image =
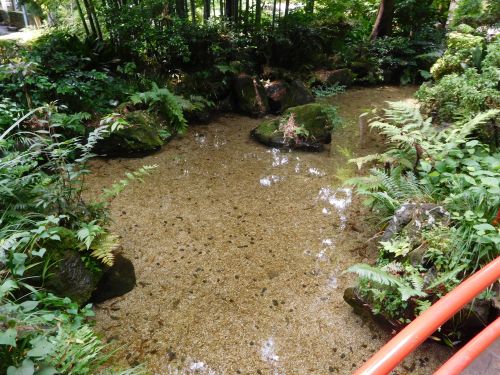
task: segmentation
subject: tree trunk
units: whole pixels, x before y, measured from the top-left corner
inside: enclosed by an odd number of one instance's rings
[[[184,6],[184,0],[176,0],[176,12],[177,16],[181,18],[185,18],[186,14]]]
[[[84,5],[86,9],[87,14],[89,21],[90,28],[92,32],[92,36],[97,37],[98,35],[96,27],[94,23],[90,6],[89,1],[90,0],[83,0]]]
[[[226,18],[232,22],[236,22],[238,17],[238,0],[226,0],[225,13]]]
[[[380,37],[390,35],[392,28],[392,23],[394,12],[394,0],[381,0],[381,1],[377,16],[377,17],[369,39],[374,40]]]
[[[260,26],[261,22],[261,10],[262,12],[261,4],[261,0],[256,0],[255,19],[255,24],[258,26]]]
[[[90,32],[84,15],[81,5],[79,2],[79,0],[75,0],[76,5],[78,10],[79,15],[83,25],[85,32],[87,36],[90,36]]]
[[[276,8],[277,0],[274,0],[273,3],[272,20],[272,29],[274,29],[275,25],[276,12]]]
[[[286,17],[288,15],[289,11],[289,0],[286,0],[285,4],[285,8],[284,17]]]
[[[245,27],[248,27],[248,23],[250,10],[250,0],[246,0],[245,6],[245,10],[244,21]]]
[[[191,13],[192,23],[195,24],[196,22],[196,11],[195,0],[188,0],[190,1],[190,5]]]
[[[451,0],[450,3],[449,7],[447,20],[446,23],[445,28],[448,29],[450,28],[453,22],[453,19],[455,11],[459,4],[460,0]]]
[[[210,17],[210,12],[211,0],[204,0],[204,19],[205,21],[209,19]]]
[[[305,9],[306,13],[312,14],[314,11],[314,0],[307,0]]]
[[[94,21],[98,37],[99,41],[103,41],[103,36],[102,32],[97,15],[93,2],[93,0],[88,0],[91,12],[91,15]]]

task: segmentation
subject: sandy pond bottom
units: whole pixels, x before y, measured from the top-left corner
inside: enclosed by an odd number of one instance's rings
[[[377,150],[377,141],[370,137],[365,148],[358,147],[356,118],[360,113],[385,101],[411,98],[415,88],[380,87],[351,90],[330,100],[338,105],[346,126],[334,133],[331,147],[318,154],[282,151],[264,148],[249,138],[249,133],[260,121],[234,115],[222,116],[209,124],[191,127],[187,135],[172,141],[156,154],[138,159],[96,160],[93,165],[94,176],[88,182],[90,195],[143,165],[158,164],[157,171],[143,184],[132,185],[112,203],[113,230],[122,237],[123,251],[134,262],[138,286],[128,294],[97,306],[97,329],[110,339],[124,347],[116,361],[131,364],[144,363],[153,374],[329,374],[349,374],[388,340],[389,334],[353,313],[342,297],[344,289],[355,282],[353,276],[341,274],[348,267],[357,262],[374,260],[376,252],[369,240],[377,230],[365,221],[366,214],[350,189],[341,188],[339,178],[347,174],[346,157],[366,154]],[[451,353],[443,347],[426,344],[398,368],[397,374],[429,374]]]

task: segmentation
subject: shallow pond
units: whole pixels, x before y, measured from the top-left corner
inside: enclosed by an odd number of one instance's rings
[[[350,373],[388,340],[389,334],[353,313],[342,297],[344,289],[354,283],[355,277],[341,274],[347,267],[357,262],[372,260],[377,256],[371,238],[377,230],[366,222],[366,213],[350,189],[341,187],[341,179],[353,171],[346,163],[347,158],[373,152],[379,148],[378,141],[369,137],[364,148],[358,146],[357,117],[363,112],[388,100],[410,99],[415,88],[380,87],[351,90],[329,100],[338,105],[346,126],[334,133],[332,144],[322,153],[291,152],[265,148],[249,138],[249,132],[260,120],[227,114],[206,125],[192,126],[184,137],[175,139],[154,155],[138,159],[97,160],[93,164],[94,175],[88,180],[89,195],[121,178],[124,173],[148,164],[158,164],[158,169],[142,184],[132,185],[112,203],[113,230],[121,236],[124,254],[134,261],[137,277],[137,287],[126,295],[98,305],[96,309],[98,330],[124,347],[116,361],[133,364],[144,363],[154,374],[303,374]],[[440,346],[426,344],[398,369],[398,373],[428,374],[450,354]]]

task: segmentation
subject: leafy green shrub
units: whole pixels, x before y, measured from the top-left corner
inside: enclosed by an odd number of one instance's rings
[[[436,120],[450,122],[470,119],[481,111],[500,107],[500,94],[498,90],[498,86],[500,82],[500,69],[494,68],[489,68],[480,73],[474,68],[469,68],[462,74],[450,74],[445,76],[435,84],[423,84],[415,96],[422,102],[422,110],[426,113],[435,116]]]
[[[500,111],[494,110],[480,113],[471,119],[440,128],[433,125],[431,119],[423,117],[417,108],[406,103],[390,103],[383,117],[377,117],[370,126],[379,129],[386,138],[391,148],[381,155],[371,155],[353,160],[360,166],[373,160],[384,164],[385,169],[373,168],[369,176],[351,179],[348,183],[356,184],[358,193],[369,198],[368,203],[376,209],[392,215],[406,203],[437,202],[449,212],[450,224],[433,224],[420,229],[420,240],[413,244],[401,233],[392,238],[390,242],[381,242],[380,255],[375,266],[356,265],[347,270],[360,276],[358,291],[375,313],[379,313],[402,324],[407,323],[431,304],[438,297],[455,287],[460,281],[499,255],[500,249],[500,229],[490,224],[497,213],[500,202],[500,175],[499,166],[500,154],[491,152],[489,147],[472,138],[472,134],[485,123],[498,117]],[[417,262],[411,253],[422,250],[423,256]]]
[[[4,130],[8,126],[12,124],[21,117],[24,112],[23,108],[15,102],[8,98],[0,97],[0,130]]]
[[[458,4],[453,16],[453,25],[458,25],[463,23],[477,27],[481,25],[490,25],[499,21],[500,7],[499,1],[491,0],[462,0],[456,3]]]
[[[101,127],[90,133],[86,144],[77,139],[61,141],[58,132],[56,107],[43,107],[29,112],[0,135],[0,208],[2,212],[0,223],[0,372],[8,374],[89,374],[104,373],[100,366],[109,358],[109,351],[92,330],[88,318],[93,315],[90,306],[80,307],[69,299],[47,293],[43,288],[50,276],[51,256],[59,251],[78,251],[85,267],[93,273],[100,272],[105,265],[111,265],[117,240],[106,228],[109,221],[107,210],[110,200],[132,180],[136,180],[149,173],[148,167],[129,174],[126,178],[105,191],[100,201],[88,203],[82,199],[83,177],[89,173],[87,163],[93,155],[91,150],[104,131]],[[15,130],[26,119],[23,132]],[[65,248],[68,236],[72,238],[70,248]],[[122,374],[138,373],[134,369]]]
[[[149,109],[157,112],[166,120],[173,131],[181,133],[185,132],[187,128],[187,122],[184,117],[183,110],[183,106],[186,106],[190,104],[187,100],[173,94],[166,87],[160,89],[154,82],[151,91],[134,93],[130,98],[133,104],[137,104],[142,103],[147,105]]]
[[[437,80],[448,74],[455,73],[461,73],[466,67],[479,67],[483,52],[484,38],[480,36],[472,35],[470,32],[470,27],[467,26],[459,31],[455,31],[448,34],[446,51],[441,58],[438,59],[431,69],[431,73],[434,79]]]

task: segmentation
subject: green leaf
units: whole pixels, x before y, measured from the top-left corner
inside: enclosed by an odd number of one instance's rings
[[[487,223],[482,223],[484,224],[478,224],[474,225],[474,229],[475,229],[478,231],[495,231],[495,227]]]
[[[7,345],[11,346],[16,347],[16,344],[17,330],[13,328],[10,328],[3,332],[0,332],[0,345]]]
[[[41,358],[45,357],[52,352],[55,346],[54,344],[48,341],[46,337],[42,336],[38,336],[33,339],[30,342],[32,348],[27,352],[27,356],[32,357]]]
[[[498,187],[500,183],[500,178],[490,177],[481,177],[481,180],[482,184],[487,185],[493,187]]]
[[[7,370],[7,375],[33,375],[35,370],[34,368],[34,364],[31,360],[27,359],[24,359],[20,367],[17,368],[13,366],[9,366]]]
[[[22,303],[21,302],[20,307],[26,312],[31,311],[37,307],[38,306],[38,302],[36,301],[26,301]]]
[[[8,293],[17,287],[17,285],[15,281],[11,279],[6,279],[0,286],[0,300]]]
[[[34,256],[37,256],[41,258],[43,257],[43,256],[46,252],[46,248],[41,248],[37,251],[38,250],[34,250],[30,253]]]

